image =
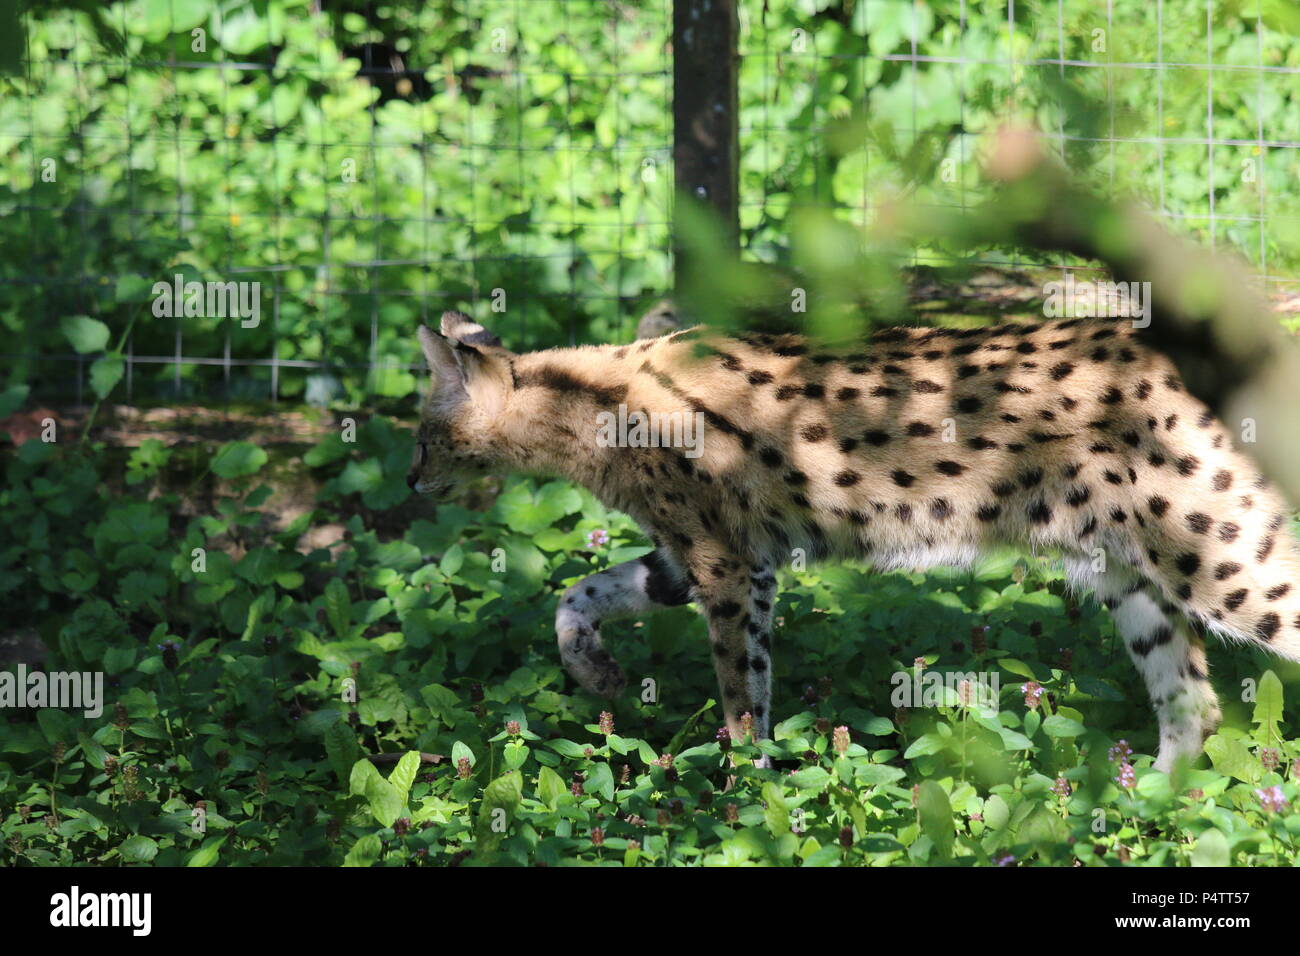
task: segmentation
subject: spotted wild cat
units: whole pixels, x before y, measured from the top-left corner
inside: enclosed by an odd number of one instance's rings
[[[1186,392],[1169,360],[1141,345],[1125,320],[1072,320],[971,329],[901,328],[878,331],[857,350],[822,350],[793,335],[718,335],[694,328],[624,346],[587,346],[513,355],[495,336],[459,312],[442,317],[441,335],[421,326],[418,335],[433,378],[422,414],[410,484],[420,494],[447,495],[457,477],[511,471],[568,478],[635,519],[656,545],[652,554],[593,575],[565,592],[555,625],[563,664],[584,689],[607,697],[620,693],[625,677],[600,640],[604,621],[694,601],[704,613],[728,728],[738,735],[746,713],[760,737],[769,729],[775,571],[799,547],[812,559],[864,558],[880,569],[970,564],[988,546],[1006,544],[1061,552],[1070,582],[1106,601],[1156,708],[1160,727],[1159,769],[1196,752],[1220,717],[1201,638],[1208,632],[1300,660],[1300,555],[1285,526],[1288,510],[1203,405]],[[679,447],[612,447],[597,441],[598,417],[619,407],[646,413],[701,413],[705,432],[694,457]],[[1097,548],[1108,557],[1104,573],[1093,571]]]

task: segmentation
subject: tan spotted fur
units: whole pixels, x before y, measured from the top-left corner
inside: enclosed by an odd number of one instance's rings
[[[1108,602],[1155,705],[1161,725],[1160,767],[1195,752],[1219,718],[1200,636],[1207,632],[1300,659],[1300,558],[1285,525],[1289,509],[1234,444],[1233,435],[1185,390],[1171,362],[1143,345],[1127,320],[1077,320],[973,329],[890,329],[855,348],[821,349],[791,335],[717,336],[696,328],[624,346],[588,346],[515,355],[463,314],[447,313],[440,335],[420,329],[433,380],[423,413],[412,486],[423,493],[446,494],[455,478],[512,471],[569,478],[635,519],[657,545],[652,556],[595,575],[562,597],[556,623],[562,658],[573,676],[591,691],[611,696],[623,688],[624,675],[600,642],[600,622],[692,599],[705,614],[728,726],[766,734],[770,721],[770,656],[775,572],[800,549],[811,559],[866,557],[879,569],[971,564],[986,547],[1003,544],[1061,553],[1072,582]],[[596,416],[623,403],[630,411],[704,413],[703,454],[692,460],[679,448],[599,447]]]

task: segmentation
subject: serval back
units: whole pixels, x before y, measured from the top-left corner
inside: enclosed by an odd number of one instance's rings
[[[434,380],[424,404],[411,486],[421,493],[446,494],[457,478],[507,470],[569,478],[635,519],[656,545],[652,554],[593,575],[564,594],[555,625],[563,662],[576,681],[594,693],[613,697],[624,687],[624,675],[600,640],[602,622],[694,601],[704,613],[728,728],[739,736],[743,724],[765,737],[771,718],[771,652],[776,571],[799,548],[811,559],[864,558],[880,569],[970,564],[994,544],[1061,552],[1070,582],[1107,603],[1156,708],[1160,730],[1159,768],[1168,770],[1177,757],[1195,755],[1220,718],[1201,639],[1208,632],[1300,660],[1300,554],[1285,526],[1290,510],[1234,445],[1229,432],[1185,389],[1168,359],[1144,346],[1124,320],[1074,320],[968,329],[898,328],[878,332],[857,349],[821,349],[794,335],[722,335],[694,328],[624,346],[588,346],[515,355],[466,315],[446,313],[440,335],[422,326],[419,337]],[[704,422],[697,447],[631,447],[598,440],[611,416],[637,414]]]

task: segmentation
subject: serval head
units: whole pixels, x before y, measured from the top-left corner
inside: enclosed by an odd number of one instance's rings
[[[406,483],[418,494],[446,498],[460,481],[495,471],[497,426],[511,391],[511,355],[496,336],[461,312],[444,312],[438,333],[422,324],[417,333],[432,378],[422,406],[413,461]]]

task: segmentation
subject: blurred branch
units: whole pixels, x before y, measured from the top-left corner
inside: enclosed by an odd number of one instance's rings
[[[998,196],[970,214],[941,221],[940,231],[964,245],[1011,244],[1064,253],[1103,264],[1118,282],[1150,282],[1149,323],[1138,335],[1173,360],[1190,391],[1240,434],[1245,420],[1253,420],[1260,442],[1250,450],[1267,475],[1284,488],[1292,501],[1300,501],[1300,449],[1293,439],[1300,386],[1300,354],[1259,292],[1256,281],[1235,258],[1208,250],[1176,237],[1135,204],[1113,202],[1071,182],[1066,169],[1046,156],[1033,132],[1007,128],[999,134],[986,167],[989,174],[1004,184]]]

